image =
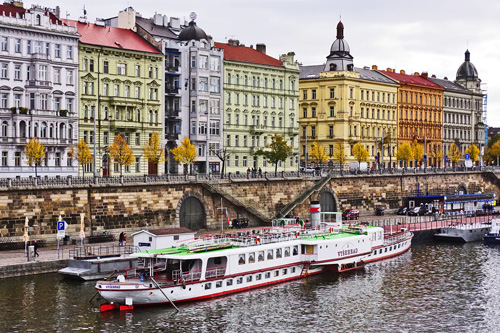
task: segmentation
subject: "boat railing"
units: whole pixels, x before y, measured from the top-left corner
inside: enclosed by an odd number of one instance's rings
[[[152,269],[154,275],[157,276],[157,273],[166,270],[167,263],[165,262],[159,262],[157,263],[156,263],[152,266],[138,266],[130,268],[126,270],[126,278],[129,279],[139,278],[141,273],[147,272],[148,274]]]
[[[110,257],[118,256],[128,254],[132,254],[138,250],[135,246],[131,245],[120,246],[114,245],[102,245],[98,246],[88,245],[79,246],[69,250],[69,255],[70,259],[90,259]]]
[[[196,270],[184,272],[182,272],[179,270],[175,270],[173,271],[172,272],[172,279],[175,281],[182,281],[186,282],[197,281],[201,279],[201,270]]]
[[[221,267],[208,268],[206,271],[205,278],[207,279],[211,278],[215,278],[220,277],[225,275],[226,267],[227,266],[219,266]]]
[[[309,262],[309,263],[317,261],[318,257],[318,254],[316,253],[312,253],[314,254],[302,254],[301,257],[302,262]]]
[[[397,233],[390,235],[388,235],[384,236],[384,245],[388,245],[400,242],[401,241],[410,237],[411,236],[411,232],[399,232],[401,233]]]

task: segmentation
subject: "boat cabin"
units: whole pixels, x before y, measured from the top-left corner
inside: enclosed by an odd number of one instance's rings
[[[138,251],[148,251],[178,246],[184,241],[194,239],[196,232],[184,227],[178,228],[168,228],[158,229],[142,230],[132,234],[134,246],[140,250]]]

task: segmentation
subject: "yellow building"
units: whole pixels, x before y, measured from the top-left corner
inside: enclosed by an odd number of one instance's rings
[[[309,66],[301,66],[299,86],[299,120],[301,128],[300,136],[301,142],[301,162],[309,164],[313,162],[305,152],[307,148],[309,152],[314,141],[323,146],[330,158],[331,162],[336,163],[333,157],[335,144],[339,139],[344,145],[347,158],[347,163],[355,161],[351,148],[360,141],[368,151],[370,164],[375,167],[396,166],[397,134],[397,96],[398,84],[393,80],[369,68],[355,68],[348,44],[343,37],[343,25],[340,21],[337,27],[337,38],[332,45],[326,64]]]
[[[133,164],[123,168],[123,174],[127,176],[162,173],[163,163],[158,165],[149,163],[144,156],[144,149],[153,131],[159,132],[161,138],[163,129],[162,102],[162,65],[163,55],[154,47],[131,30],[123,29],[73,21],[68,21],[70,25],[77,25],[78,32],[81,36],[79,43],[79,138],[86,141],[96,162],[85,166],[85,172],[94,172],[99,176],[120,175],[120,167],[109,160],[107,147],[112,144],[115,136],[122,135],[134,152],[135,160]]]

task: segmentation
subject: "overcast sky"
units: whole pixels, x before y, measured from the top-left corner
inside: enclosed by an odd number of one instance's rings
[[[476,67],[488,96],[488,107],[487,122],[489,126],[500,127],[500,68],[499,64],[500,36],[500,0],[427,0],[411,1],[389,0],[351,0],[345,1],[323,0],[178,0],[174,1],[144,0],[112,1],[92,0],[81,1],[41,0],[37,4],[53,8],[59,4],[62,16],[69,12],[68,18],[75,19],[82,15],[84,3],[90,20],[115,16],[129,5],[145,17],[150,17],[156,12],[169,16],[189,20],[189,14],[194,11],[197,15],[197,25],[219,42],[224,42],[230,38],[237,39],[245,45],[266,44],[268,54],[275,57],[290,51],[295,52],[297,60],[305,65],[324,63],[336,35],[336,26],[341,16],[345,28],[344,35],[350,47],[356,67],[378,65],[379,69],[394,68],[398,71],[403,68],[408,73],[425,71],[440,78],[455,79],[457,70],[464,60],[464,53],[467,48],[471,53],[471,61]],[[32,1],[25,1],[25,7],[31,6]]]

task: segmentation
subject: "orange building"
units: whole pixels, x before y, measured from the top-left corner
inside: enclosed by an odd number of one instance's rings
[[[424,153],[427,157],[427,166],[441,166],[443,162],[432,157],[434,151],[442,151],[442,133],[443,121],[442,117],[443,111],[443,94],[444,88],[429,80],[427,73],[408,75],[402,69],[398,74],[392,69],[388,68],[387,70],[379,70],[379,72],[400,83],[398,90],[398,115],[397,119],[398,127],[398,146],[406,141],[412,144],[415,142],[424,146]],[[414,166],[413,162],[410,162],[410,166]],[[375,65],[372,69],[377,69]]]

